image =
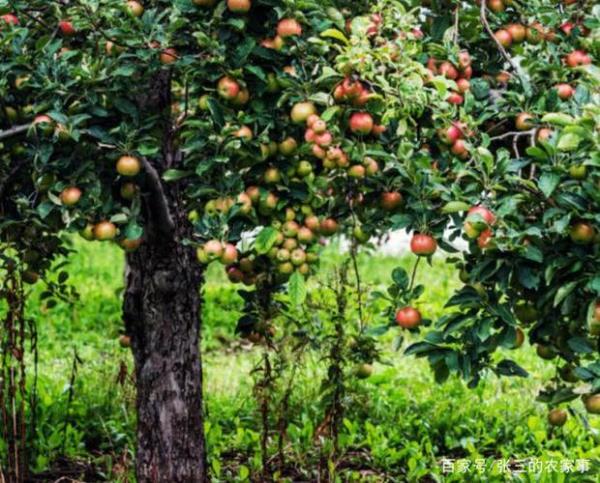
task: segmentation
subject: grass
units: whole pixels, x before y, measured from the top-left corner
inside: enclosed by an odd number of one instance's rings
[[[550,432],[545,421],[546,407],[535,401],[535,395],[553,372],[552,364],[538,359],[528,345],[509,354],[532,374],[528,379],[499,379],[488,375],[474,391],[453,377],[441,385],[435,384],[426,362],[406,357],[392,350],[393,333],[380,338],[383,362],[375,364],[374,374],[364,382],[349,376],[344,401],[346,409],[340,440],[341,457],[338,461],[338,481],[501,481],[511,479],[493,466],[497,459],[511,459],[513,470],[521,458],[537,458],[547,461],[589,459],[593,465],[588,473],[569,478],[565,473],[529,471],[522,481],[596,481],[600,451],[597,436],[600,425],[599,418],[592,419],[589,431],[573,416],[565,427]],[[62,458],[96,465],[85,481],[117,481],[132,473],[135,419],[131,355],[116,342],[123,328],[120,317],[123,259],[121,251],[108,244],[73,241],[74,252],[69,258],[70,284],[76,286],[81,300],[73,305],[63,303],[46,310],[38,299],[42,287],[35,287],[29,302],[28,312],[37,322],[39,336],[38,427],[33,441],[35,458],[31,466],[40,474],[60,474]],[[235,481],[260,480],[260,416],[252,388],[259,373],[253,371],[263,357],[264,347],[241,344],[233,332],[243,303],[233,287],[226,283],[220,267],[211,265],[204,290],[203,333],[206,427],[210,464],[214,481]],[[327,378],[323,351],[308,351],[297,361],[288,353],[288,365],[272,391],[271,419],[274,424],[281,412],[280,400],[294,363],[302,367],[295,376],[289,401],[286,452],[289,470],[297,480],[316,481],[318,471],[327,471],[327,456],[331,441],[316,431],[323,419],[328,394],[319,383]],[[427,287],[419,309],[432,318],[439,316],[450,293],[459,284],[455,273],[440,258],[430,267],[423,265],[416,280]],[[385,286],[396,265],[410,270],[414,259],[361,255],[359,265],[363,284],[372,288]],[[483,461],[484,471],[457,472],[443,475],[441,458]],[[329,248],[318,279],[323,282],[342,258],[336,247]],[[320,290],[318,280],[309,286],[312,292]],[[573,403],[574,410],[581,411],[580,403]]]

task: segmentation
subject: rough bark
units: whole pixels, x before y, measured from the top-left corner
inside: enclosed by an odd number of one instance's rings
[[[168,237],[152,232],[138,250],[128,256],[127,283],[124,305],[124,317],[127,332],[131,337],[137,383],[138,445],[136,459],[138,483],[206,482],[204,440],[202,414],[202,377],[199,347],[200,333],[200,300],[199,289],[202,279],[202,273],[191,248],[181,244],[185,224],[179,215],[173,237]]]

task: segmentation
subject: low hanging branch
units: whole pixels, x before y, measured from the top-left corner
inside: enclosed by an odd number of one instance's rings
[[[19,125],[3,131],[0,131],[0,140],[15,136],[25,132],[31,127],[31,124],[27,124],[25,125]]]
[[[525,83],[521,75],[521,71],[517,65],[510,56],[502,44],[498,40],[495,36],[491,28],[487,19],[486,8],[487,10],[487,0],[481,0],[480,17],[485,29],[489,35],[494,41],[502,55],[509,64],[514,72],[516,73],[517,77],[523,88],[525,88]]]

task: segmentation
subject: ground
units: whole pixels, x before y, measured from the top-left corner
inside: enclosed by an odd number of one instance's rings
[[[395,330],[379,338],[383,351],[382,362],[376,363],[373,376],[363,381],[349,376],[337,463],[338,481],[439,481],[444,471],[452,470],[443,481],[506,481],[498,466],[504,461],[514,472],[526,457],[542,460],[545,473],[538,481],[563,481],[550,466],[576,460],[591,467],[585,476],[579,473],[573,481],[596,481],[600,456],[599,438],[600,417],[592,418],[589,430],[572,414],[564,427],[551,432],[546,424],[546,406],[535,401],[535,394],[554,371],[552,363],[539,360],[529,345],[508,353],[530,372],[530,378],[499,379],[489,374],[476,389],[468,389],[463,381],[453,378],[440,385],[435,383],[427,363],[393,350]],[[114,245],[82,242],[76,239],[69,260],[72,285],[77,286],[81,299],[73,305],[62,302],[52,309],[45,309],[38,298],[43,288],[35,286],[28,313],[38,321],[39,347],[37,430],[32,466],[38,474],[36,481],[52,481],[63,475],[86,481],[132,481],[135,418],[134,389],[131,378],[132,363],[129,351],[119,346],[123,255]],[[265,348],[242,341],[233,333],[242,303],[234,287],[226,282],[219,266],[210,267],[205,294],[203,342],[206,404],[206,433],[213,481],[260,481],[260,414],[252,387],[260,372],[253,371],[263,356]],[[294,380],[287,413],[286,462],[281,471],[292,481],[317,481],[318,473],[327,474],[331,442],[318,426],[323,422],[325,400],[319,383],[326,375],[323,354],[311,349],[304,355]],[[420,311],[434,319],[442,313],[444,302],[459,281],[441,257],[419,272],[418,281],[427,285]],[[364,285],[385,287],[394,266],[411,267],[414,260],[409,256],[375,255],[358,260]],[[281,415],[281,390],[290,374],[288,369],[271,399],[271,424]],[[326,281],[339,257],[335,247],[328,249],[319,278]],[[276,471],[276,437],[270,447],[269,462]],[[572,404],[576,414],[581,412],[581,402]],[[315,281],[310,290],[319,290]],[[477,465],[486,467],[478,474]],[[30,357],[30,383],[33,374]]]

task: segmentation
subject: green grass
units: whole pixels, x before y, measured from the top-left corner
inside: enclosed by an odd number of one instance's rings
[[[532,374],[528,379],[486,377],[474,391],[454,377],[441,385],[435,384],[426,362],[403,356],[392,350],[393,333],[381,337],[382,362],[375,364],[375,374],[365,381],[347,377],[346,412],[340,439],[339,481],[416,481],[425,477],[448,481],[466,481],[465,473],[441,476],[440,460],[444,457],[453,458],[484,459],[488,467],[495,459],[533,457],[548,460],[587,458],[598,463],[600,450],[592,432],[600,430],[600,417],[592,418],[589,431],[573,416],[561,430],[549,431],[545,421],[546,407],[535,401],[535,395],[553,372],[552,364],[539,360],[528,345],[509,354]],[[34,441],[35,471],[47,471],[59,456],[98,462],[106,481],[117,481],[119,470],[132,471],[131,454],[134,447],[135,410],[131,355],[116,342],[123,328],[120,318],[120,296],[123,286],[123,253],[109,244],[75,242],[69,259],[70,284],[76,286],[81,298],[73,305],[62,303],[51,309],[44,309],[38,298],[43,287],[35,287],[28,307],[29,315],[37,320],[39,338],[38,427]],[[206,426],[209,455],[214,481],[243,481],[260,470],[260,417],[252,389],[264,348],[240,342],[233,332],[242,304],[235,288],[226,283],[220,267],[211,265],[204,291],[203,326]],[[325,395],[320,384],[326,377],[326,365],[322,352],[312,350],[296,361],[288,350],[288,365],[272,391],[271,417],[274,423],[280,413],[280,399],[294,363],[302,365],[295,377],[289,404],[286,453],[296,470],[296,477],[315,482],[321,454],[327,454],[330,443],[327,437],[315,438],[315,430],[324,418]],[[459,283],[453,270],[438,258],[431,268],[423,264],[416,280],[427,287],[418,308],[433,319],[443,313],[443,303]],[[385,286],[395,266],[411,269],[414,259],[364,255],[358,258],[362,283],[370,289]],[[318,280],[310,283],[310,291],[318,291],[342,257],[334,246],[326,252]],[[506,477],[488,468],[483,474],[471,473],[469,481],[505,481]],[[532,473],[526,481],[566,481],[561,474],[545,474],[538,478]],[[75,352],[79,358],[71,402],[68,396]],[[571,481],[597,481],[592,472]],[[123,381],[117,376],[124,371],[130,376]],[[377,322],[376,312],[368,319]],[[582,411],[578,401],[573,408]],[[348,328],[357,322],[353,317]]]

